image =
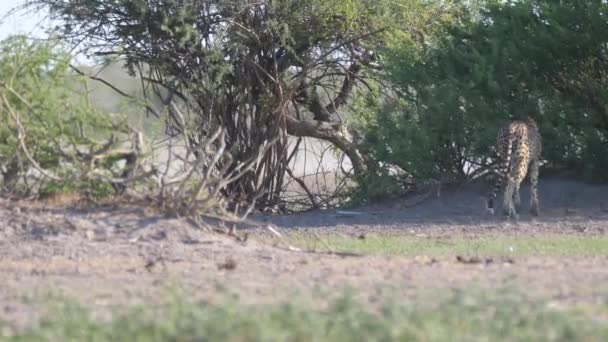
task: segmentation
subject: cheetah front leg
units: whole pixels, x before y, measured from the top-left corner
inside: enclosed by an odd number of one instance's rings
[[[530,168],[531,194],[530,203],[530,211],[532,215],[537,216],[539,215],[539,209],[538,186],[539,170],[540,164],[540,160],[535,160],[531,163]]]

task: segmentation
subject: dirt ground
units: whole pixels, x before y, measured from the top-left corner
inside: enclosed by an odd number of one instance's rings
[[[93,210],[25,205],[0,200],[0,321],[7,321],[12,328],[22,329],[46,314],[45,299],[50,295],[74,298],[103,313],[109,309],[138,304],[162,301],[170,290],[178,289],[195,300],[211,302],[221,301],[227,294],[236,296],[244,303],[274,303],[293,299],[322,304],[346,288],[354,289],[363,301],[374,305],[386,291],[404,300],[421,292],[437,293],[473,287],[490,288],[514,285],[532,296],[544,298],[558,306],[573,303],[602,304],[608,297],[608,256],[578,257],[517,256],[509,259],[494,258],[490,263],[466,263],[457,260],[455,256],[435,257],[344,256],[291,251],[271,245],[268,239],[257,239],[265,230],[247,227],[250,237],[246,242],[196,229],[183,220],[164,218],[147,213],[144,209],[119,205]],[[284,216],[253,216],[253,220],[262,225],[272,224],[280,233],[294,230],[343,233],[354,238],[361,233],[385,233],[447,236],[495,234],[524,235],[544,234],[601,235],[608,233],[608,187],[586,184],[562,178],[553,177],[540,180],[541,216],[535,220],[524,213],[517,223],[486,216],[483,211],[484,186],[472,185],[459,189],[442,189],[441,196],[431,198],[416,206],[408,207],[408,199],[354,209],[355,212],[326,211]],[[523,188],[522,199],[527,204],[528,188]]]

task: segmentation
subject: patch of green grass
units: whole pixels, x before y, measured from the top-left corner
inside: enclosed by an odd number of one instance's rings
[[[545,235],[529,236],[490,235],[470,237],[420,237],[404,235],[368,235],[363,239],[335,234],[329,234],[321,236],[305,233],[290,234],[288,240],[294,245],[302,248],[320,251],[349,252],[367,254],[398,255],[408,256],[419,255],[441,256],[446,255],[483,255],[506,256],[585,256],[608,255],[608,236]]]
[[[500,290],[489,293],[476,291],[456,292],[437,305],[429,305],[421,301],[408,302],[407,298],[387,298],[386,305],[379,310],[368,310],[349,296],[344,296],[325,309],[310,309],[303,305],[291,304],[260,307],[246,306],[233,302],[218,306],[188,303],[179,300],[166,307],[142,307],[126,315],[119,315],[107,322],[96,321],[86,310],[69,305],[54,311],[50,320],[24,333],[3,339],[17,341],[393,341],[494,341],[498,340],[521,341],[604,341],[608,336],[608,323],[569,311],[558,311],[547,307],[546,303],[533,302],[514,291]]]

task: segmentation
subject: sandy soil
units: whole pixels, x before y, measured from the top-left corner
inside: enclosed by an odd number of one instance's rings
[[[456,256],[430,257],[343,256],[289,251],[256,238],[259,229],[247,229],[251,237],[245,242],[195,229],[184,220],[168,219],[150,214],[141,208],[117,205],[93,210],[25,205],[0,201],[0,318],[19,330],[45,315],[47,295],[75,297],[101,313],[133,304],[161,302],[170,289],[179,289],[195,300],[214,302],[224,299],[227,294],[236,295],[244,303],[271,303],[292,300],[297,293],[299,300],[321,304],[342,293],[343,287],[354,288],[362,300],[373,305],[387,291],[403,300],[422,293],[439,293],[472,287],[491,288],[516,285],[532,296],[544,298],[559,305],[574,303],[603,304],[608,296],[608,256],[584,257],[533,257],[493,258],[491,262],[469,263],[457,260]],[[253,216],[259,224],[273,224],[280,232],[296,229],[353,234],[379,232],[456,236],[463,234],[563,234],[604,235],[608,230],[608,188],[553,177],[541,180],[541,217],[534,219],[524,214],[516,224],[483,214],[483,185],[472,185],[459,189],[443,189],[440,197],[431,198],[416,206],[407,208],[408,199],[355,209],[355,213],[329,211],[283,216]],[[529,192],[524,187],[522,197],[525,204]]]

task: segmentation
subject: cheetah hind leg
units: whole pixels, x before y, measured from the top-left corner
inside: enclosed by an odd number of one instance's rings
[[[539,216],[539,206],[538,189],[539,167],[539,161],[534,161],[531,165],[530,175],[531,185],[530,211],[533,216]]]
[[[517,219],[518,217],[514,204],[514,197],[515,183],[513,179],[509,177],[505,191],[503,199],[503,209],[504,215],[508,218],[512,218]]]
[[[521,204],[520,191],[519,186],[516,186],[514,190],[513,197],[513,203],[516,210],[519,211]]]

